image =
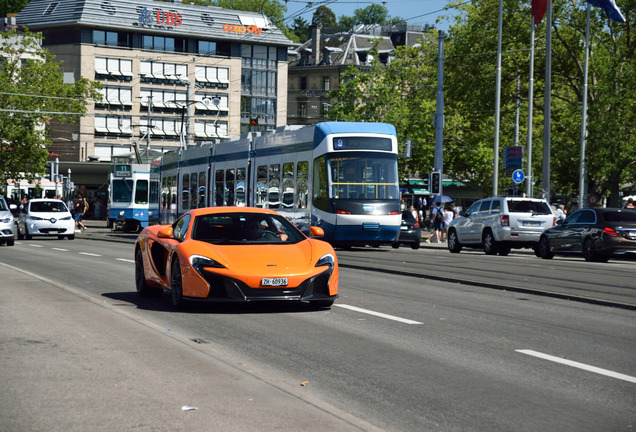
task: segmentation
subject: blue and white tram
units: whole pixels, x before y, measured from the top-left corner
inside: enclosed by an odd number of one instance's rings
[[[275,209],[307,233],[309,225],[320,226],[325,232],[325,240],[337,246],[392,244],[397,239],[400,227],[399,195],[397,161],[398,148],[395,127],[384,123],[326,122],[310,126],[288,126],[263,134],[248,134],[240,138],[208,146],[202,145],[181,151],[178,155],[166,153],[162,162],[162,183],[164,195],[176,181],[176,217],[194,206],[249,206]],[[192,201],[193,191],[199,191],[198,200]],[[171,219],[163,217],[163,222],[168,223]],[[195,180],[198,189],[192,188]]]
[[[159,195],[160,163],[157,161],[149,164],[115,164],[110,174],[110,197],[109,226],[115,229],[121,229],[126,232],[138,232],[143,228],[160,222]]]

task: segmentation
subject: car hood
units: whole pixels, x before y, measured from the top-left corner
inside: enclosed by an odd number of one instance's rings
[[[203,242],[198,242],[198,252],[192,251],[192,253],[206,256],[215,260],[234,272],[246,274],[257,273],[262,275],[273,274],[283,269],[291,274],[298,272],[306,272],[308,268],[313,267],[320,256],[313,256],[316,252],[310,240],[304,240],[295,244],[238,245],[214,245]]]

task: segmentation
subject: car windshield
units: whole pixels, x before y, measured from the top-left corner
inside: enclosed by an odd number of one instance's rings
[[[636,211],[632,210],[622,210],[620,211],[611,211],[603,212],[603,218],[608,222],[634,223],[636,223]]]
[[[546,203],[542,201],[520,200],[507,200],[508,208],[510,213],[529,213],[541,215],[548,215],[552,214],[550,207]]]
[[[3,197],[0,197],[0,211],[4,211],[8,210],[8,208]]]
[[[241,245],[250,244],[292,244],[300,242],[306,238],[297,228],[284,218],[278,215],[258,213],[216,213],[197,216],[194,223],[191,238],[215,244]]]
[[[32,202],[30,206],[30,212],[66,212],[68,211],[66,206],[63,202],[59,201],[42,201],[40,202]]]

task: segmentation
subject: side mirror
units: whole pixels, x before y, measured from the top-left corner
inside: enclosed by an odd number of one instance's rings
[[[158,235],[159,238],[172,238],[173,236],[173,230],[172,226],[165,226],[159,230],[157,235]]]
[[[322,228],[314,226],[311,226],[310,228],[310,232],[312,237],[323,237],[324,235],[324,231]]]

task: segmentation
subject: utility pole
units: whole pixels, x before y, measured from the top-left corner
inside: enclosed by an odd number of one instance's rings
[[[434,171],[440,172],[439,195],[443,194],[442,186],[443,184],[443,139],[444,117],[444,88],[443,84],[444,68],[444,41],[445,37],[443,29],[438,32],[438,79],[436,103],[435,126],[435,142],[434,165]]]
[[[150,133],[152,126],[151,122],[152,116],[152,96],[148,96],[148,112],[147,123],[148,127],[147,130],[146,139],[147,149],[151,148],[150,147]]]

